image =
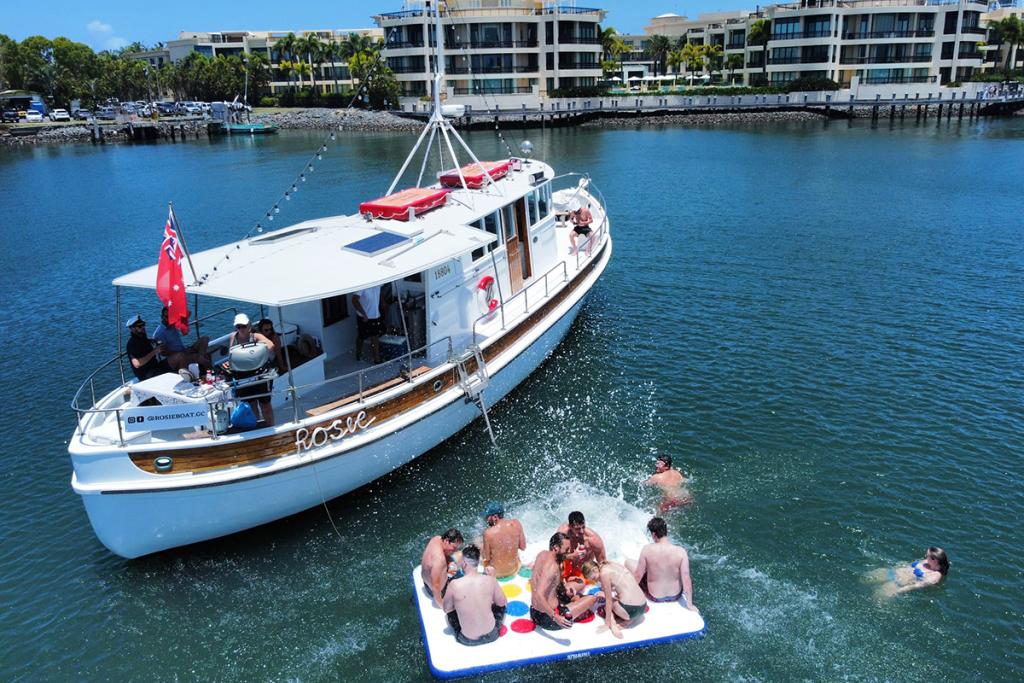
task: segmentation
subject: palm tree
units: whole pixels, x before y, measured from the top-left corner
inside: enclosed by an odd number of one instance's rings
[[[693,82],[693,75],[694,71],[702,71],[704,64],[704,53],[703,46],[687,43],[680,52],[690,74],[690,85],[692,88]]]
[[[330,63],[333,80],[333,92],[338,93],[338,83],[336,63],[341,55],[341,46],[336,40],[332,39],[323,46],[323,56]]]
[[[682,50],[677,49],[669,52],[667,59],[667,64],[673,71],[674,75],[678,76],[679,72],[679,67],[685,63],[685,59],[683,56]]]
[[[666,37],[662,35],[654,35],[649,38],[647,48],[647,52],[654,62],[654,67],[655,75],[657,75],[660,64],[662,74],[668,70],[666,65],[667,55],[671,48],[671,41]]]
[[[744,67],[744,61],[743,54],[729,54],[726,60],[726,65],[730,72],[730,82],[735,83],[735,69]]]
[[[315,76],[316,70],[323,62],[321,42],[315,34],[311,34],[299,39],[296,48],[300,55],[304,54],[306,57],[306,63],[309,68],[302,71],[307,71],[310,77],[311,88],[316,94],[317,88]]]
[[[722,57],[723,51],[721,46],[717,44],[707,44],[702,47],[702,55],[710,73],[721,70],[722,66]]]
[[[280,69],[285,72],[289,88],[291,88],[291,77],[294,66],[292,57],[294,54],[298,39],[295,34],[290,32],[285,37],[275,41],[274,48],[277,53],[277,59]]]
[[[1017,60],[1016,55],[1017,48],[1024,45],[1024,21],[1014,15],[1011,15],[998,22],[998,34],[1001,38],[1001,42],[1005,42],[1008,46],[1005,66],[1005,70],[1008,74],[1012,72],[1015,66]]]
[[[767,44],[770,38],[770,21],[766,19],[757,19],[751,26],[747,36],[747,44],[751,46],[760,46],[762,49],[762,76],[763,84],[767,84]]]
[[[603,58],[606,61],[616,58],[622,51],[625,46],[614,28],[610,27],[604,29],[598,28],[599,39],[602,46]]]

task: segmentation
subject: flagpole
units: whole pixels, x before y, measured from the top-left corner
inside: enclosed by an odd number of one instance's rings
[[[194,285],[198,285],[199,283],[197,275],[191,260],[191,256],[186,243],[180,221],[178,220],[173,208],[173,203],[169,201],[169,210],[174,218],[174,223],[177,228],[177,234],[178,238],[181,243],[182,249],[188,261],[191,270],[193,274]]]

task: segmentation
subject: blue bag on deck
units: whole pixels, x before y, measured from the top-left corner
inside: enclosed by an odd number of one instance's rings
[[[247,402],[241,401],[234,409],[231,414],[231,425],[236,428],[247,429],[256,427],[258,419]]]

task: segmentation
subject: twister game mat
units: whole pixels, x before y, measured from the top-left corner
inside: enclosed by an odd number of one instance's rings
[[[458,643],[443,611],[434,606],[423,585],[420,566],[412,571],[412,581],[429,667],[435,676],[442,679],[450,679],[541,663],[582,658],[613,651],[647,646],[701,636],[706,628],[702,615],[685,608],[682,602],[662,603],[649,603],[646,614],[631,627],[622,629],[623,637],[621,641],[608,631],[597,633],[598,628],[606,622],[591,611],[580,617],[569,630],[546,631],[536,626],[530,619],[530,569],[523,567],[518,575],[498,580],[508,602],[507,612],[497,640],[488,644],[469,647]],[[589,585],[586,592],[596,592],[598,587]]]

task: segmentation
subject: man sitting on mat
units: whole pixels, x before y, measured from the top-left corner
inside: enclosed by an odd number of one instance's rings
[[[489,569],[493,568],[496,577],[501,578],[515,575],[521,566],[519,551],[526,549],[526,540],[522,525],[518,520],[505,518],[503,504],[493,501],[487,504],[484,515],[488,528],[483,531],[482,554],[484,565]]]
[[[653,602],[675,602],[682,598],[690,611],[699,611],[694,605],[688,557],[685,549],[670,542],[667,535],[667,525],[661,517],[654,517],[648,523],[647,528],[655,542],[643,547],[638,562],[626,561],[626,565],[633,573],[640,586],[645,589]]]
[[[569,539],[564,533],[557,532],[549,539],[549,550],[540,552],[535,560],[530,580],[531,594],[530,618],[538,626],[546,630],[557,630],[570,627],[573,619],[582,615],[593,607],[597,597],[569,593],[564,590],[562,582],[562,564],[569,551]]]
[[[560,526],[558,532],[567,536],[571,547],[562,564],[562,576],[567,588],[577,590],[581,589],[584,582],[581,569],[584,562],[591,561],[600,562],[606,559],[605,546],[601,537],[591,529],[587,528],[583,513],[579,511],[574,511],[569,514],[567,523]]]
[[[427,544],[421,560],[421,576],[427,593],[433,600],[434,605],[441,609],[443,596],[451,580],[456,577],[459,573],[454,555],[463,543],[463,537],[460,531],[454,528],[450,528],[441,535],[432,537]]]
[[[506,598],[497,581],[492,575],[479,573],[480,551],[475,545],[468,545],[463,550],[459,563],[464,575],[450,582],[444,595],[443,606],[449,623],[454,630],[456,639],[461,645],[473,646],[492,642],[499,637],[501,625],[505,615],[507,603]]]

